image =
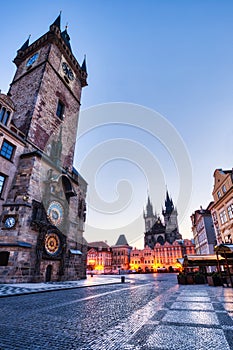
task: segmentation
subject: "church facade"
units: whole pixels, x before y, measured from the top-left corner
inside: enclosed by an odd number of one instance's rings
[[[167,190],[165,202],[165,206],[162,212],[164,219],[164,224],[156,212],[154,214],[153,206],[151,202],[149,196],[146,208],[143,214],[145,224],[144,243],[144,247],[150,247],[152,250],[158,242],[161,245],[163,245],[167,242],[171,244],[177,240],[182,239],[182,235],[179,232],[177,216],[178,216],[177,210],[174,206],[172,199],[169,195]]]
[[[87,85],[87,74],[85,58],[81,66],[72,53],[69,35],[66,28],[63,32],[60,26],[60,15],[56,20],[49,26],[49,31],[30,45],[29,38],[17,52],[14,62],[16,66],[16,72],[7,94],[0,94],[0,247],[0,283],[15,282],[35,282],[73,280],[86,277],[86,259],[87,247],[83,237],[86,208],[85,202],[87,187],[87,183],[73,166],[74,154],[80,104],[82,88]]]

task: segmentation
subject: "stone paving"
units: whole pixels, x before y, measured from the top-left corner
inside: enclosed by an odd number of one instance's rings
[[[130,283],[111,285],[94,286],[90,288],[74,289],[48,293],[27,295],[15,298],[0,298],[0,309],[2,313],[0,319],[0,350],[35,350],[39,349],[96,350],[216,350],[233,350],[233,288],[211,287],[207,285],[177,285],[175,275],[166,274],[158,276],[127,276],[126,278]]]
[[[97,275],[92,277],[87,275],[87,279],[83,280],[63,282],[59,282],[37,283],[29,283],[7,284],[0,284],[0,297],[12,296],[28,294],[42,292],[71,289],[76,288],[88,287],[100,285],[105,285],[112,284],[121,283],[121,276],[105,276]]]

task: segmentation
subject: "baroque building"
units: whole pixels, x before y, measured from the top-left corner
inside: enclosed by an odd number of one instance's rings
[[[178,239],[183,239],[179,232],[177,216],[178,216],[177,210],[174,206],[172,199],[169,197],[168,190],[166,193],[165,206],[163,210],[162,209],[162,214],[164,218],[164,222],[163,224],[158,214],[153,212],[153,208],[149,196],[147,204],[146,210],[143,214],[144,219],[145,223],[144,246],[145,247],[147,246],[153,249],[157,242],[162,245],[166,242],[171,244]]]
[[[101,241],[96,241],[98,242],[94,242],[88,243],[87,264],[87,271],[91,273],[96,273],[107,274],[112,272],[112,250],[110,246],[105,242]]]
[[[182,265],[177,261],[185,256],[183,255],[191,255],[195,254],[195,246],[192,240],[185,239],[183,240],[176,240],[171,244],[166,241],[163,245],[159,243],[156,243],[153,249],[148,246],[141,250],[136,248],[132,249],[130,256],[130,266],[131,270],[138,272],[155,272],[166,271],[170,272],[180,270]]]
[[[85,202],[87,183],[73,166],[75,145],[82,88],[87,85],[87,75],[85,59],[81,66],[73,55],[67,28],[62,32],[60,25],[61,19],[59,15],[47,32],[30,45],[29,38],[17,52],[14,62],[16,66],[16,72],[7,95],[0,94],[0,227],[0,282],[29,282],[71,280],[86,277],[86,246],[83,236],[86,206]]]
[[[104,274],[113,273],[118,274],[124,271],[128,271],[130,264],[130,254],[132,247],[128,243],[126,238],[124,234],[121,234],[118,238],[116,244],[110,247],[107,243],[102,241],[92,242],[88,243],[87,264],[87,270],[89,273]]]
[[[214,186],[212,194],[214,202],[212,204],[210,208],[213,220],[216,237],[218,244],[224,243],[233,244],[233,169],[229,170],[216,169],[214,173]]]

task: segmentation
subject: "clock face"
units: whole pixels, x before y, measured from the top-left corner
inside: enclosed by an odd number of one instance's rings
[[[6,228],[11,228],[15,226],[16,221],[14,217],[7,217],[7,219],[6,219],[4,224]]]
[[[39,55],[39,53],[35,53],[32,57],[29,58],[26,64],[27,67],[31,66],[37,59]]]
[[[63,62],[62,65],[62,69],[65,74],[69,79],[69,80],[73,81],[74,79],[74,74],[72,70],[71,70],[66,62]]]
[[[63,219],[64,211],[62,206],[59,202],[55,201],[52,201],[49,206],[47,211],[47,215],[49,220],[53,225],[58,226],[62,223]]]
[[[52,256],[56,255],[59,251],[61,246],[59,236],[55,233],[50,233],[45,235],[45,249],[48,254]]]

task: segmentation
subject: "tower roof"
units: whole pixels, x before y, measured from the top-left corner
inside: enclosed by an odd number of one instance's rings
[[[172,200],[169,196],[168,191],[166,192],[165,207],[165,214],[171,214],[174,209],[174,205]]]
[[[53,26],[53,25],[58,27],[60,30],[61,18],[61,11],[58,17],[57,17],[55,21],[50,25]]]
[[[28,38],[21,47],[18,51],[19,53],[19,51],[23,51],[27,49],[29,45],[29,43],[30,35]]]
[[[128,243],[124,234],[121,234],[118,239],[115,245],[118,246],[124,245],[128,245]]]
[[[148,195],[148,200],[146,208],[147,216],[153,216],[153,207],[150,201],[150,197]]]
[[[86,59],[86,55],[85,54],[84,59],[81,67],[82,71],[84,71],[86,74],[87,72]]]

